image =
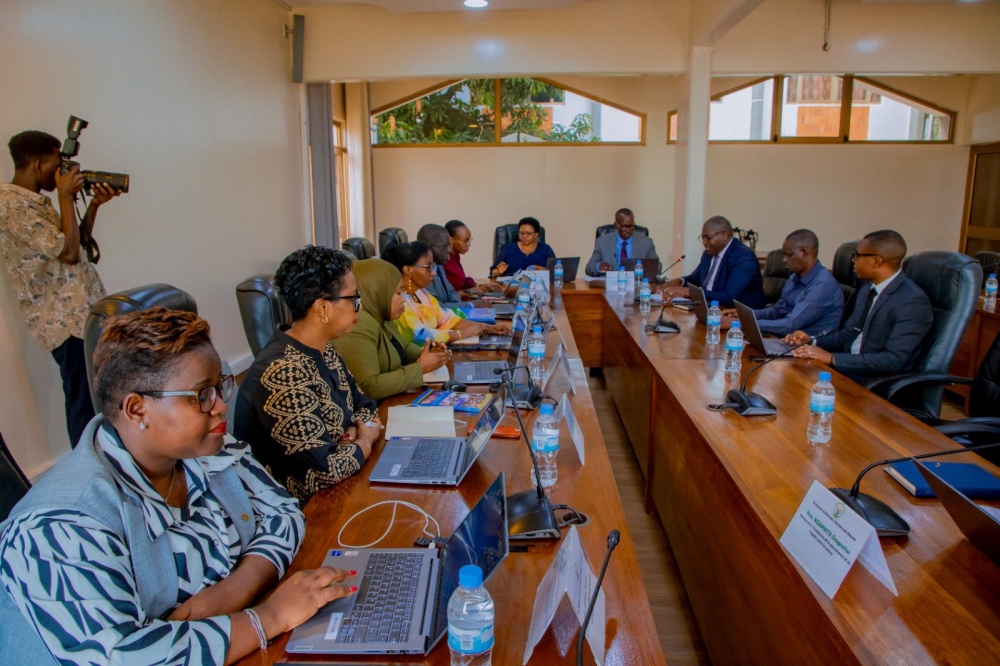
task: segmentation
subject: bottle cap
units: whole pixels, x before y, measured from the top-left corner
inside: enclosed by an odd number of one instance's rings
[[[459,569],[459,583],[460,587],[469,588],[477,588],[482,586],[483,580],[483,573],[481,567],[474,565],[465,565]]]
[[[718,307],[718,301],[716,300],[712,300],[710,306],[713,307]]]
[[[821,371],[818,376],[819,380],[827,382],[831,381],[832,377],[831,372]]]
[[[561,260],[557,259],[556,264],[557,265],[561,265]]]
[[[542,404],[539,408],[540,414],[545,415],[550,415],[554,413],[554,406],[550,404]]]
[[[643,284],[647,284],[649,283],[649,279],[647,278],[643,278]]]
[[[990,273],[989,276],[990,279],[996,279],[996,273]]]
[[[541,325],[537,325],[533,326],[532,331],[534,333],[539,333],[543,330]]]
[[[740,327],[740,323],[737,319],[731,323],[731,329],[739,329]]]
[[[522,311],[523,313],[524,308],[522,305],[518,304],[515,308],[515,311]]]

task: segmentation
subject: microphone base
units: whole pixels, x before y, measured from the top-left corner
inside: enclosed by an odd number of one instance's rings
[[[518,409],[531,410],[538,408],[542,401],[542,392],[540,387],[535,384],[516,386],[514,391],[508,393],[505,407],[514,407]]]
[[[777,411],[776,407],[768,400],[762,396],[755,393],[733,389],[728,392],[726,396],[726,403],[734,405],[733,410],[738,414],[742,416],[763,416],[776,415]]]
[[[508,526],[509,540],[548,540],[561,538],[561,534],[558,528],[556,516],[547,497],[539,498],[536,490],[532,489],[511,495],[507,498]]]
[[[853,497],[848,489],[838,488],[832,488],[831,492],[873,526],[879,536],[897,537],[909,535],[910,527],[893,509],[883,502],[865,493],[859,493],[857,497]]]

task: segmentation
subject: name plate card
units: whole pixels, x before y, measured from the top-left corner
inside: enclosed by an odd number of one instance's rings
[[[544,394],[548,383],[551,378],[560,364],[566,361],[566,350],[564,342],[560,342],[556,352],[548,366],[541,382],[541,389]],[[568,365],[567,367],[567,377],[569,372]]]
[[[527,664],[534,649],[550,625],[564,595],[568,596],[576,616],[582,626],[597,580],[582,545],[576,526],[572,525],[537,590],[523,663]],[[598,595],[586,637],[598,666],[603,666],[605,653],[605,595],[602,588]]]
[[[618,278],[620,273],[624,273],[627,281],[626,292],[635,292],[634,272],[630,271],[607,271],[605,275],[605,282],[606,290],[610,292],[618,292]]]
[[[576,448],[581,465],[585,464],[585,445],[584,436],[576,418],[567,394],[564,394],[554,410],[557,420],[561,420],[565,419],[567,427]]]
[[[547,292],[549,289],[550,272],[546,269],[542,269],[540,270],[527,270],[523,271],[523,275],[530,276],[533,281],[540,281],[546,290]]]
[[[898,594],[874,527],[815,480],[782,537],[779,541],[829,598],[833,598],[853,565],[857,560],[880,582],[894,594]]]

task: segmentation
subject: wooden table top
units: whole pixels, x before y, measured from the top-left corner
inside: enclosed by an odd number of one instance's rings
[[[547,392],[557,397],[569,390],[570,370],[577,392],[569,398],[586,439],[586,465],[581,465],[565,426],[562,430],[558,458],[559,480],[548,496],[556,503],[567,503],[590,517],[590,523],[578,530],[595,574],[604,558],[609,530],[618,529],[622,538],[612,557],[603,586],[606,596],[606,664],[613,665],[665,663],[597,417],[580,363],[560,369],[552,376]],[[523,440],[492,439],[458,488],[370,485],[367,476],[386,443],[377,441],[370,459],[356,476],[311,498],[304,508],[307,524],[305,540],[288,573],[320,566],[328,548],[337,547],[337,534],[349,517],[370,505],[390,498],[408,501],[424,508],[439,521],[444,536],[449,536],[500,472],[506,472],[508,495],[530,488],[531,463]],[[531,544],[527,553],[511,553],[486,584],[496,604],[496,640],[493,656],[494,664],[521,664],[536,590],[562,541]],[[574,659],[578,621],[564,603],[557,614],[552,627],[535,649],[530,664],[543,664]],[[285,654],[288,634],[278,637],[270,647],[265,665],[284,660],[290,663],[315,661],[448,664],[450,657],[444,640],[427,656],[314,657]],[[349,543],[367,543],[379,537],[389,523],[392,506],[376,508],[352,523],[342,538]],[[424,517],[402,508],[388,537],[375,547],[409,547],[420,535]],[[566,342],[569,359],[577,357],[575,344],[564,312],[557,312],[554,333],[549,336],[549,360],[561,339]],[[383,401],[379,411],[384,422],[389,405],[409,404],[418,393],[409,393]],[[488,353],[455,353],[455,360],[480,360],[502,356]],[[250,666],[261,662],[256,652],[238,662]],[[512,410],[508,410],[501,425],[518,425]],[[537,412],[521,414],[529,430]],[[585,663],[594,663],[589,648],[585,649]],[[471,391],[484,392],[486,387],[470,387]]]

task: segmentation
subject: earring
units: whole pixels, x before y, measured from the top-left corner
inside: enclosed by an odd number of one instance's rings
[[[139,425],[139,429],[141,430],[145,430],[148,427],[146,422],[145,421],[141,421]]]

